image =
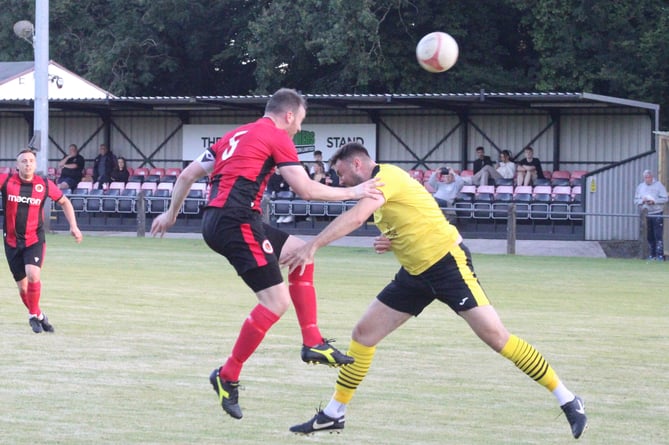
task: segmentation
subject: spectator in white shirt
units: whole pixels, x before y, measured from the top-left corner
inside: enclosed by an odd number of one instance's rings
[[[505,179],[514,179],[516,172],[516,165],[511,159],[511,153],[507,150],[503,150],[500,154],[500,159],[495,169],[490,165],[485,165],[474,175],[470,177],[471,184],[476,185],[488,185],[490,177],[494,180]]]

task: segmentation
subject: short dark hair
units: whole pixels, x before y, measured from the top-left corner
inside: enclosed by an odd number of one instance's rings
[[[322,151],[320,150],[315,150],[313,153],[313,155],[322,155]]]
[[[265,109],[265,113],[273,114],[290,111],[296,112],[301,107],[307,108],[306,101],[302,95],[293,89],[281,88],[274,93],[267,102]]]
[[[350,160],[349,159],[355,156],[363,156],[370,157],[368,152],[366,148],[361,144],[356,142],[351,142],[344,145],[334,153],[330,160],[330,165],[333,165],[340,161]]]
[[[476,147],[475,151],[481,151],[485,152],[485,150],[483,146],[479,146],[477,147]]]
[[[509,157],[510,158],[512,157],[511,152],[508,150],[503,150],[502,149],[501,154],[503,154]]]

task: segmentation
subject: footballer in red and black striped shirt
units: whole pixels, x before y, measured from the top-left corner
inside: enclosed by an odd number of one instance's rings
[[[50,198],[62,207],[64,215],[70,226],[70,232],[78,243],[82,241],[82,235],[77,225],[75,214],[70,201],[52,181],[35,174],[36,166],[36,155],[29,149],[25,149],[17,156],[17,173],[0,174],[0,180],[4,214],[3,236],[6,256],[10,270],[17,284],[21,298],[29,313],[29,324],[35,333],[45,332],[53,332],[54,328],[40,308],[41,285],[40,274],[46,248],[43,211],[46,199]]]
[[[347,200],[380,194],[376,187],[376,181],[369,181],[354,188],[331,187],[312,180],[299,160],[292,138],[301,130],[301,124],[306,115],[306,101],[297,91],[283,88],[274,93],[267,103],[264,117],[229,132],[192,162],[177,178],[168,210],[154,219],[151,231],[153,235],[162,235],[175,223],[179,210],[193,183],[200,178],[210,174],[211,192],[203,217],[203,238],[211,249],[226,257],[244,281],[256,294],[259,303],[245,320],[231,354],[225,364],[211,374],[210,380],[226,413],[237,419],[243,417],[237,401],[237,383],[243,364],[256,349],[270,328],[293,303],[301,329],[303,342],[302,361],[336,366],[352,363],[351,359],[331,346],[321,335],[317,323],[316,295],[313,284],[313,262],[288,274],[289,287],[284,284],[278,261],[282,254],[303,245],[304,241],[262,221],[260,203],[269,178],[277,168],[295,193],[304,199]]]

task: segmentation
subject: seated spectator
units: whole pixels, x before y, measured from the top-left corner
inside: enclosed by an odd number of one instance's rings
[[[275,198],[278,192],[285,191],[290,191],[290,187],[288,183],[284,180],[279,171],[279,169],[275,169],[275,174],[271,176],[268,182],[265,193],[269,194],[271,198]]]
[[[68,153],[58,164],[61,169],[61,173],[57,183],[58,187],[63,190],[68,188],[74,190],[82,179],[85,163],[84,157],[79,154],[77,145],[71,144],[68,149]]]
[[[124,157],[117,157],[117,164],[111,173],[111,182],[120,182],[127,183],[130,175],[126,165],[126,161]]]
[[[322,151],[318,150],[313,151],[314,162],[310,165],[309,170],[309,174],[313,176],[315,164],[319,163],[319,162],[323,164],[323,169],[325,172],[329,171],[329,165],[323,161],[323,158]]]
[[[531,185],[538,179],[545,179],[539,158],[534,158],[534,151],[531,146],[527,146],[524,150],[525,158],[520,161],[519,162],[516,169],[518,173],[517,180],[517,185],[522,185],[526,186]]]
[[[312,180],[319,182],[323,184],[326,184],[327,175],[326,175],[324,163],[321,161],[316,161],[312,167],[312,172],[310,175]]]
[[[485,155],[484,147],[480,146],[475,149],[477,157],[473,164],[473,169],[474,175],[481,171],[483,167],[487,165],[489,166],[493,166],[493,163],[490,157]]]
[[[511,159],[511,153],[507,150],[503,150],[500,154],[500,160],[495,168],[491,165],[485,165],[475,174],[469,178],[466,178],[465,181],[474,185],[489,185],[489,179],[497,180],[502,179],[514,179],[516,172],[516,165]]]
[[[464,180],[451,169],[444,167],[434,171],[429,178],[428,183],[435,191],[433,195],[440,207],[452,207],[455,199],[457,195],[464,185]]]
[[[333,168],[329,168],[331,169],[327,170],[326,177],[326,184],[330,185],[334,187],[340,187],[339,178],[336,172]]]

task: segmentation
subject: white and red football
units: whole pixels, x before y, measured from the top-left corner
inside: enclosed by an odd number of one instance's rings
[[[449,69],[456,63],[459,53],[459,48],[457,43],[453,37],[446,33],[442,32],[433,32],[424,36],[417,45],[416,50],[416,56],[418,61],[422,68],[430,72],[435,73],[443,72]]]

